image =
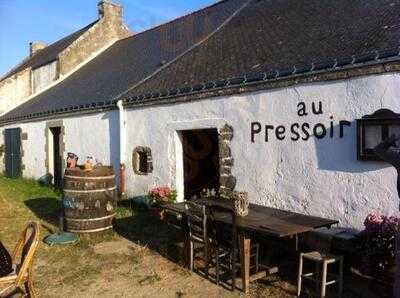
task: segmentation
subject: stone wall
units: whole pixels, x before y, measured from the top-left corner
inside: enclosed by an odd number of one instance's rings
[[[32,70],[32,87],[33,93],[35,93],[43,89],[58,79],[58,61],[54,61],[39,67]]]
[[[28,68],[12,76],[0,81],[0,114],[5,112],[18,105],[23,103],[25,98],[27,98],[31,93],[31,70],[32,69]]]
[[[29,67],[12,76],[0,81],[0,115],[25,102],[48,87],[52,83],[61,81],[66,76],[89,60],[93,58],[104,50],[118,40],[129,36],[131,33],[128,28],[124,25],[122,17],[122,7],[118,5],[102,0],[99,4],[99,20],[68,47],[58,55],[58,60],[50,63],[33,70],[41,76],[35,75],[35,80],[38,84],[38,88],[32,88],[32,69]],[[30,56],[35,55],[35,52],[43,50],[44,44],[38,43],[31,43]]]
[[[65,50],[59,54],[60,68],[60,75],[65,75],[77,66],[85,61],[98,51],[103,48],[111,44],[117,40],[127,37],[131,34],[128,28],[122,23],[122,8],[115,4],[103,1],[99,3],[99,21],[75,41]],[[101,11],[102,8],[104,12]]]

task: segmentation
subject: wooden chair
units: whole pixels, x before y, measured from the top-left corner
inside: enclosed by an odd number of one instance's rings
[[[33,260],[39,241],[39,224],[36,222],[29,222],[22,233],[20,238],[12,254],[13,272],[12,272],[6,276],[0,278],[0,297],[2,297],[13,290],[23,291],[22,288],[23,285],[29,297],[37,297],[33,285],[32,274]]]
[[[187,201],[185,204],[186,213],[188,229],[189,253],[189,267],[192,272],[194,268],[194,260],[196,251],[195,244],[200,244],[200,248],[203,252],[205,264],[205,274],[208,278],[209,266],[209,254],[210,240],[208,236],[207,229],[207,220],[206,207],[191,201]]]
[[[316,251],[311,251],[313,252],[303,253],[300,254],[299,263],[298,283],[297,292],[297,297],[300,297],[302,284],[302,279],[307,278],[313,280],[315,284],[317,290],[321,287],[320,297],[323,298],[326,296],[326,286],[338,283],[338,298],[342,297],[343,285],[343,256],[338,256],[330,254],[323,253]],[[303,273],[303,260],[307,260],[311,261],[315,263],[315,272]],[[338,274],[328,274],[328,265],[339,262],[339,270]],[[320,275],[321,263],[322,265],[322,278]],[[327,280],[329,276],[330,280],[328,282]]]
[[[209,206],[209,220],[212,228],[213,244],[213,253],[212,257],[215,258],[216,272],[216,282],[219,286],[220,281],[220,277],[222,269],[226,272],[230,271],[231,283],[231,290],[234,291],[236,287],[236,280],[237,272],[240,271],[240,263],[238,259],[238,246],[237,248],[238,240],[237,233],[236,216],[233,210],[219,206]],[[251,260],[250,269],[253,269],[257,273],[259,269],[259,243],[252,244],[250,256]],[[216,220],[217,218],[222,216],[229,216],[231,224],[224,224]]]

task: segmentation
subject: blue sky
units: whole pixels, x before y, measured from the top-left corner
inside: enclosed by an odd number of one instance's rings
[[[97,19],[97,0],[0,0],[0,76],[16,65],[29,54],[29,41],[42,41],[49,44],[83,27]],[[123,4],[124,10],[124,21],[132,31],[139,32],[173,19],[216,2],[216,0],[114,0],[115,3]]]

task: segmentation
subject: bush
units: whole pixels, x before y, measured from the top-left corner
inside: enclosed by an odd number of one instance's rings
[[[400,218],[392,216],[390,217],[385,216],[375,213],[371,213],[366,218],[364,222],[365,229],[360,233],[361,241],[361,249],[363,253],[361,273],[366,274],[380,278],[389,273],[395,263],[395,252],[396,248],[395,241],[396,234],[400,231]]]

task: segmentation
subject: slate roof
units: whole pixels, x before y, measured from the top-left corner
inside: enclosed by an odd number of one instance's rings
[[[312,63],[334,63],[334,59],[348,59],[355,55],[371,54],[375,57],[375,51],[396,48],[400,46],[400,1],[389,0],[271,0],[255,0],[235,18],[215,34],[212,38],[193,50],[166,69],[153,77],[137,88],[127,93],[128,97],[149,92],[168,90],[179,87],[189,86],[223,79],[255,75],[259,73],[277,70],[285,70],[294,66],[298,68],[308,66]]]
[[[330,71],[349,66],[359,67],[367,63],[399,58],[400,32],[400,0],[250,0],[247,6],[239,10],[248,0],[226,0],[207,8],[118,42],[65,80],[0,118],[0,122],[13,121],[46,116],[52,113],[61,114],[70,111],[114,106],[117,99],[135,103],[147,99],[157,100],[195,91],[237,85],[318,71]]]
[[[187,50],[192,46],[206,38],[248,0],[227,0],[218,3],[170,22],[119,41],[71,75],[58,84],[30,100],[2,117],[6,118],[41,112],[47,110],[54,110],[68,107],[89,105],[94,102],[111,100],[127,90],[132,86],[144,79],[155,71]]]
[[[36,53],[32,57],[28,57],[25,59],[17,66],[3,76],[0,81],[13,75],[29,67],[35,68],[55,60],[58,58],[58,54],[64,50],[77,39],[94,25],[98,22],[96,21],[83,28],[47,46],[43,49]]]

